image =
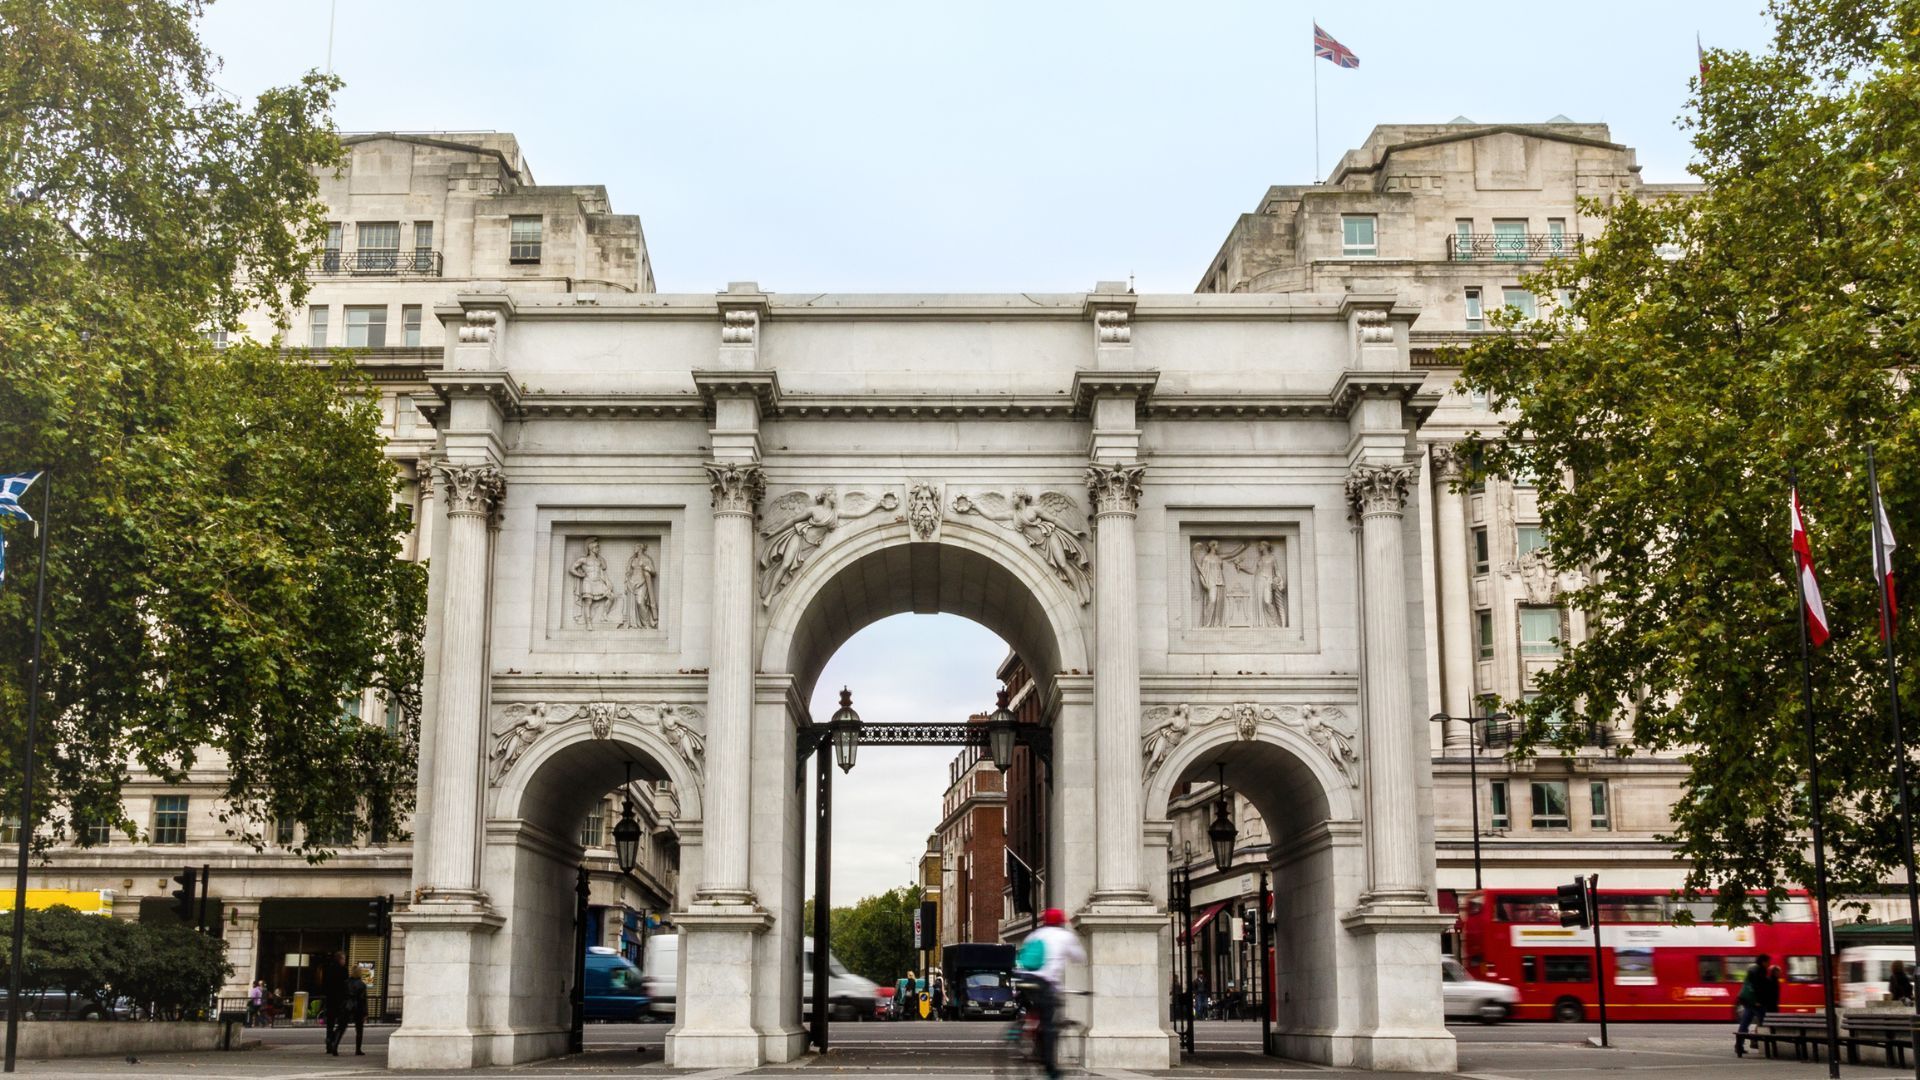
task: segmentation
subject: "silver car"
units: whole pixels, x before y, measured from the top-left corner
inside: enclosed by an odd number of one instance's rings
[[[1475,1019],[1488,1025],[1510,1018],[1518,1001],[1518,992],[1513,986],[1472,978],[1458,961],[1451,958],[1443,958],[1441,962],[1444,1011],[1447,1019]]]

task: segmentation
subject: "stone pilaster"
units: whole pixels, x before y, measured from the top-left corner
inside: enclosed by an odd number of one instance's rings
[[[1470,593],[1465,496],[1458,488],[1465,469],[1459,448],[1451,445],[1434,445],[1431,454],[1436,540],[1436,573],[1438,589],[1443,705],[1449,716],[1463,717],[1472,715],[1474,670],[1473,651],[1473,618]],[[1444,724],[1443,746],[1450,751],[1470,746],[1470,731],[1465,723],[1450,721]]]
[[[754,520],[766,484],[760,465],[746,462],[711,462],[705,465],[712,494],[713,538],[711,574],[712,606],[707,731],[705,825],[707,848],[703,881],[695,903],[742,905],[754,902],[749,883],[749,839],[752,716],[753,712]]]
[[[430,801],[421,809],[434,817],[433,842],[425,852],[424,899],[473,897],[477,889],[478,821],[485,727],[487,611],[489,568],[489,520],[506,491],[503,475],[495,465],[443,462],[434,466],[447,515],[445,590],[440,642],[439,691],[431,728],[436,768]]]
[[[1407,681],[1409,654],[1406,637],[1406,575],[1402,527],[1405,504],[1415,471],[1412,465],[1362,462],[1352,466],[1345,486],[1351,512],[1361,532],[1361,574],[1364,585],[1364,636],[1368,747],[1366,755],[1368,814],[1372,827],[1370,902],[1425,904],[1419,835],[1417,755],[1426,755],[1427,737],[1415,738],[1415,724],[1425,727],[1425,718],[1411,716],[1411,697]]]
[[[1095,685],[1096,847],[1095,903],[1113,900],[1145,902],[1146,896],[1141,868],[1140,724],[1136,586],[1137,570],[1135,526],[1145,464],[1089,464],[1085,476],[1094,512],[1096,536],[1095,579],[1096,633]]]

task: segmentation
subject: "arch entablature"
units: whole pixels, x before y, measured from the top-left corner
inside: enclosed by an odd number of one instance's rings
[[[691,822],[701,820],[704,792],[701,764],[704,752],[705,718],[697,705],[665,703],[580,702],[498,705],[489,752],[514,748],[506,733],[540,708],[544,730],[523,735],[527,744],[503,769],[504,754],[490,757],[487,817],[547,821],[563,832],[626,779],[631,764],[631,779],[672,783],[679,805],[679,818]]]
[[[1277,839],[1324,821],[1358,821],[1360,816],[1360,771],[1354,708],[1350,705],[1240,704],[1179,704],[1148,707],[1143,725],[1143,749],[1149,769],[1145,779],[1143,806],[1147,821],[1165,819],[1174,790],[1186,780],[1215,778],[1217,765],[1225,765],[1225,783],[1251,801]],[[1163,750],[1154,740],[1169,738],[1169,732],[1179,732]]]
[[[1084,620],[1092,609],[1023,542],[1003,529],[953,519],[943,521],[938,541],[915,540],[906,522],[890,522],[837,537],[814,556],[776,598],[767,613],[759,671],[793,674],[801,700],[810,698],[818,672],[835,650],[857,631],[882,617],[909,612],[955,614],[980,623],[1006,640],[1044,686],[1059,672],[1091,670]]]

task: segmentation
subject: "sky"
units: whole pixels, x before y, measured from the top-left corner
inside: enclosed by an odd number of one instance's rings
[[[930,0],[549,4],[372,0],[222,0],[209,8],[201,32],[225,64],[217,82],[243,99],[329,65],[344,81],[335,116],[341,130],[495,130],[515,132],[539,183],[605,184],[616,212],[640,215],[660,291],[702,293],[751,279],[770,291],[1084,291],[1098,281],[1133,278],[1140,292],[1191,292],[1233,224],[1273,184],[1312,182],[1381,123],[1544,121],[1557,115],[1611,125],[1613,140],[1636,147],[1647,181],[1685,180],[1691,144],[1677,124],[1697,65],[1695,47],[1761,48],[1771,33],[1759,0],[1610,0],[1606,3],[1453,5],[1414,0],[1319,6],[1319,23],[1361,58],[1357,70],[1311,59],[1312,16],[1304,3]],[[1003,644],[984,628],[950,616],[895,616],[853,637],[820,678],[813,713],[830,717],[844,682],[866,720],[956,720],[990,705]],[[937,817],[953,749],[871,749],[836,786],[834,888],[839,903],[907,883]]]

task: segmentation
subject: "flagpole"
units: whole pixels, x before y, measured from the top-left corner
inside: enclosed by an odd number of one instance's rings
[[[1901,841],[1903,866],[1906,876],[1911,931],[1914,935],[1916,957],[1920,957],[1920,880],[1916,876],[1908,750],[1905,742],[1898,690],[1897,660],[1894,639],[1893,607],[1886,578],[1891,572],[1890,554],[1886,549],[1881,525],[1884,515],[1872,445],[1868,444],[1867,455],[1871,500],[1874,562],[1884,649],[1887,663],[1888,690],[1897,767],[1897,778],[1901,816]],[[1915,1075],[1920,1078],[1920,1053],[1915,1054]],[[1920,1023],[1920,1007],[1916,1007],[1916,1019]]]
[[[8,986],[9,990],[3,1072],[15,1072],[21,990],[25,928],[24,921],[30,841],[34,830],[33,801],[37,719],[40,691],[43,644],[43,621],[45,604],[52,479],[52,466],[43,466],[39,482],[43,485],[41,515],[35,523],[39,539],[36,577],[32,656],[29,682],[22,777],[21,811],[19,818],[17,859]]]
[[[1812,842],[1814,851],[1815,894],[1820,940],[1820,971],[1823,990],[1829,1078],[1840,1076],[1837,1056],[1839,1036],[1835,1006],[1830,913],[1828,907],[1822,824],[1823,808],[1818,769],[1817,738],[1811,677],[1811,662],[1804,572],[1796,553],[1793,570],[1798,602],[1796,614],[1803,679],[1803,706],[1807,743]],[[1797,472],[1789,471],[1794,509],[1798,513]]]
[[[1314,133],[1314,161],[1315,165],[1313,181],[1316,185],[1322,182],[1322,176],[1320,170],[1320,132],[1317,71],[1318,67],[1317,62],[1309,62],[1313,73]],[[1317,53],[1309,53],[1313,61],[1319,60]],[[1317,16],[1313,23],[1317,35]]]

